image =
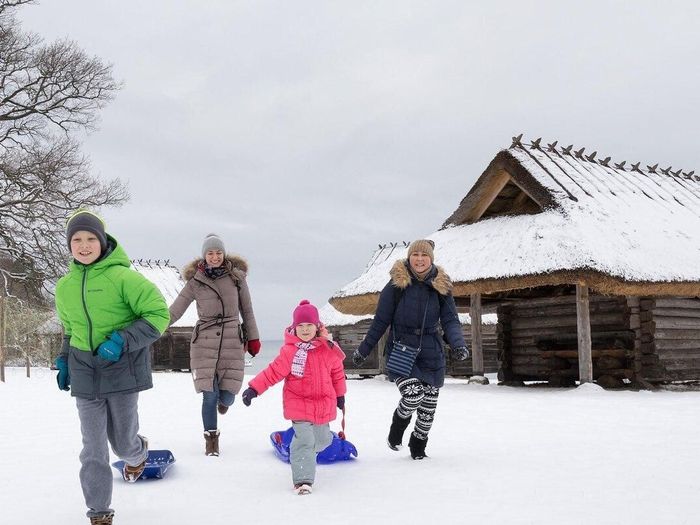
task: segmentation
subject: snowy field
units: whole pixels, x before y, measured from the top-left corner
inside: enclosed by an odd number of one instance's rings
[[[578,389],[549,389],[467,385],[464,381],[451,380],[441,392],[438,413],[427,450],[430,458],[420,462],[411,460],[408,451],[390,452],[384,441],[397,396],[394,385],[380,378],[348,381],[347,436],[359,448],[358,460],[319,467],[313,495],[301,497],[293,495],[290,468],[275,457],[267,439],[270,431],[288,428],[281,416],[281,384],[255,400],[249,409],[237,402],[221,421],[221,457],[205,457],[200,425],[200,397],[194,393],[188,373],[160,373],[154,375],[155,388],[142,394],[140,404],[142,433],[149,437],[152,449],[170,448],[178,460],[164,479],[128,484],[116,478],[114,494],[115,524],[229,524],[456,523],[598,523],[663,524],[700,523],[700,392],[606,392],[591,384]],[[55,372],[34,368],[31,379],[25,379],[23,369],[7,369],[7,382],[0,385],[0,462],[3,478],[0,494],[0,523],[11,525],[29,523],[75,524],[88,523],[77,475],[81,441],[74,399],[56,389]]]

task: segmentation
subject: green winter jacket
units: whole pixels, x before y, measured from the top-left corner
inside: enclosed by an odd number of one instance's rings
[[[87,266],[71,261],[68,274],[58,281],[55,292],[56,310],[64,328],[64,342],[62,353],[67,357],[71,378],[71,395],[92,399],[116,393],[130,393],[152,387],[149,346],[167,329],[169,322],[169,311],[163,296],[155,285],[139,273],[132,269],[127,254],[114,238],[108,236],[109,252],[105,257]],[[122,357],[116,362],[106,361],[96,355],[96,350],[115,330],[120,332],[125,342]]]

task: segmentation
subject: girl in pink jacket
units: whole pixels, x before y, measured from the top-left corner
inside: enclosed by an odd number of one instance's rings
[[[249,382],[249,387],[242,394],[243,403],[249,407],[253,399],[284,379],[283,398],[284,417],[293,422],[294,436],[290,445],[290,460],[295,492],[300,495],[310,494],[315,477],[316,454],[330,445],[333,439],[328,423],[336,418],[336,408],[343,410],[346,390],[343,362],[346,356],[337,344],[329,340],[327,332],[320,322],[317,308],[303,299],[293,312],[293,324],[284,331],[285,342],[275,360]]]

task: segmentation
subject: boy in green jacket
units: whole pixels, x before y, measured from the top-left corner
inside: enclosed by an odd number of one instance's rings
[[[135,482],[143,471],[148,454],[147,440],[138,434],[138,392],[152,387],[149,346],[166,330],[169,322],[169,312],[166,302],[156,286],[130,267],[130,260],[115,239],[106,233],[103,221],[95,214],[82,210],[75,213],[67,223],[67,240],[73,257],[67,274],[58,281],[55,292],[56,310],[64,328],[62,352],[56,360],[58,386],[62,390],[71,390],[76,400],[82,432],[83,448],[80,454],[80,480],[92,525],[111,525],[114,512],[110,507],[112,492],[112,476],[109,463],[109,443],[116,455],[125,461],[123,476],[129,482]]]

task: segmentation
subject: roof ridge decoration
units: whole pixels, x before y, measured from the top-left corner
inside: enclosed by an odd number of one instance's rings
[[[630,172],[636,172],[642,174],[650,174],[663,175],[674,178],[680,178],[700,182],[700,176],[695,174],[695,170],[685,172],[682,168],[675,171],[671,165],[664,169],[659,169],[659,163],[652,165],[648,165],[646,170],[640,168],[641,162],[631,163],[627,167],[627,161],[618,162],[614,162],[610,165],[612,159],[609,155],[602,159],[596,159],[597,151],[587,155],[584,154],[586,148],[584,147],[575,150],[573,143],[566,147],[558,146],[558,140],[547,144],[546,149],[541,146],[542,137],[530,141],[529,145],[526,146],[523,142],[523,133],[512,137],[512,143],[508,149],[514,149],[519,148],[524,150],[531,149],[555,153],[561,157],[566,156],[572,156],[581,161],[600,165],[615,170]]]
[[[389,259],[396,249],[401,249],[406,248],[411,244],[406,241],[398,241],[396,242],[391,242],[383,244],[379,244],[366,266],[365,271],[373,266],[380,264]],[[385,255],[381,257],[383,253]]]
[[[170,259],[154,259],[140,259],[131,259],[130,263],[134,265],[138,264],[140,266],[153,268],[155,267],[163,269],[168,268],[176,268],[170,264]]]

